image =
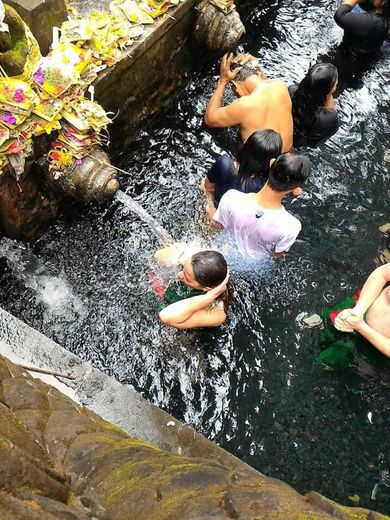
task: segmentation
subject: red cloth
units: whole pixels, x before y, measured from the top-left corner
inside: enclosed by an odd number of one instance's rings
[[[340,312],[346,308],[353,308],[352,306],[350,307],[345,307],[333,310],[334,311],[331,311],[329,316],[332,323],[334,324],[334,322],[337,316]],[[361,291],[362,290],[358,289],[355,294],[352,298],[356,304],[360,296]]]
[[[149,281],[154,292],[158,298],[163,302],[164,298],[166,288],[161,280],[154,274],[153,273],[149,273],[148,275]]]

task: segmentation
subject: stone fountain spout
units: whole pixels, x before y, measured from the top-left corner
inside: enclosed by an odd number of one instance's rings
[[[38,164],[44,173],[50,188],[54,190],[60,196],[72,197],[77,200],[84,201],[90,201],[94,200],[99,201],[113,198],[120,186],[116,176],[116,169],[111,165],[107,154],[100,147],[95,147],[89,155],[78,161],[74,161],[57,179],[49,170],[49,164],[47,157],[43,157],[38,160]]]

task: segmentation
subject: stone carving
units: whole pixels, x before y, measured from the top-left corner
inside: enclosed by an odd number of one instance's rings
[[[244,465],[237,464],[237,469],[208,458],[190,457],[166,452],[150,444],[129,436],[121,430],[86,409],[82,408],[53,388],[31,377],[27,373],[4,358],[0,357],[0,453],[2,470],[0,474],[0,517],[4,520],[55,520],[59,519],[82,520],[93,518],[104,520],[201,520],[218,519],[307,520],[389,520],[389,517],[360,508],[343,507],[315,493],[311,493],[304,498],[283,482],[262,475]]]
[[[0,31],[0,64],[9,76],[20,76],[23,72],[27,57],[30,51],[26,37],[24,24],[21,18],[13,8],[5,4],[4,6],[5,12],[4,22],[8,25],[8,31]]]
[[[119,183],[116,177],[116,170],[111,166],[108,155],[96,146],[88,156],[79,161],[79,164],[73,163],[67,170],[65,174],[55,180],[49,170],[49,165],[46,157],[41,158],[38,163],[46,175],[47,181],[54,190],[61,193],[79,200],[89,201],[90,200],[102,200],[112,198],[119,188]]]
[[[196,39],[207,46],[211,50],[224,53],[235,50],[238,45],[240,40],[245,33],[245,29],[241,21],[240,17],[235,8],[226,13],[223,12],[208,0],[203,0],[196,8],[198,14],[196,22],[196,28],[195,35]]]

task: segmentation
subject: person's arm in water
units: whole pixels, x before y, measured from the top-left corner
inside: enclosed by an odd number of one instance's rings
[[[211,182],[206,176],[202,181],[201,184],[205,197],[206,201],[206,211],[211,222],[212,220],[214,215],[216,211],[216,208],[214,202],[214,196],[215,186],[216,184]]]
[[[160,320],[165,324],[180,329],[187,329],[205,327],[213,327],[221,325],[226,319],[226,314],[224,310],[218,307],[210,306],[219,296],[225,292],[229,278],[229,271],[224,281],[216,287],[208,291],[203,295],[196,296],[179,301],[172,304],[163,309],[159,314]]]
[[[154,255],[154,259],[161,265],[166,267],[175,266],[186,261],[194,254],[200,251],[202,249],[199,247],[195,247],[184,244],[179,242],[163,248],[156,251]]]
[[[204,118],[206,125],[212,127],[228,127],[240,124],[242,115],[240,99],[235,100],[230,104],[224,107],[221,106],[223,97],[227,84],[237,76],[240,70],[240,67],[236,67],[233,71],[230,68],[232,60],[232,55],[225,54],[221,60],[220,75],[216,88],[208,103]]]
[[[390,358],[390,339],[381,334],[366,323],[363,318],[365,313],[375,301],[381,293],[386,284],[390,281],[390,263],[388,263],[374,270],[368,278],[363,286],[359,299],[354,308],[341,311],[336,318],[334,324],[337,329],[344,332],[351,332],[355,330],[361,334],[375,347]]]
[[[355,313],[356,313],[362,317],[372,304],[380,294],[387,283],[390,282],[390,263],[388,263],[375,269],[370,275],[363,286],[359,299],[354,308]]]

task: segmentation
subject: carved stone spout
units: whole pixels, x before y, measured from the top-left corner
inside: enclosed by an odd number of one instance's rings
[[[83,201],[111,199],[119,189],[119,183],[116,177],[116,169],[111,165],[107,154],[97,147],[87,156],[79,161],[74,161],[70,167],[66,170],[56,179],[48,168],[48,162],[46,158],[43,158],[38,161],[45,173],[49,184],[57,193]]]

